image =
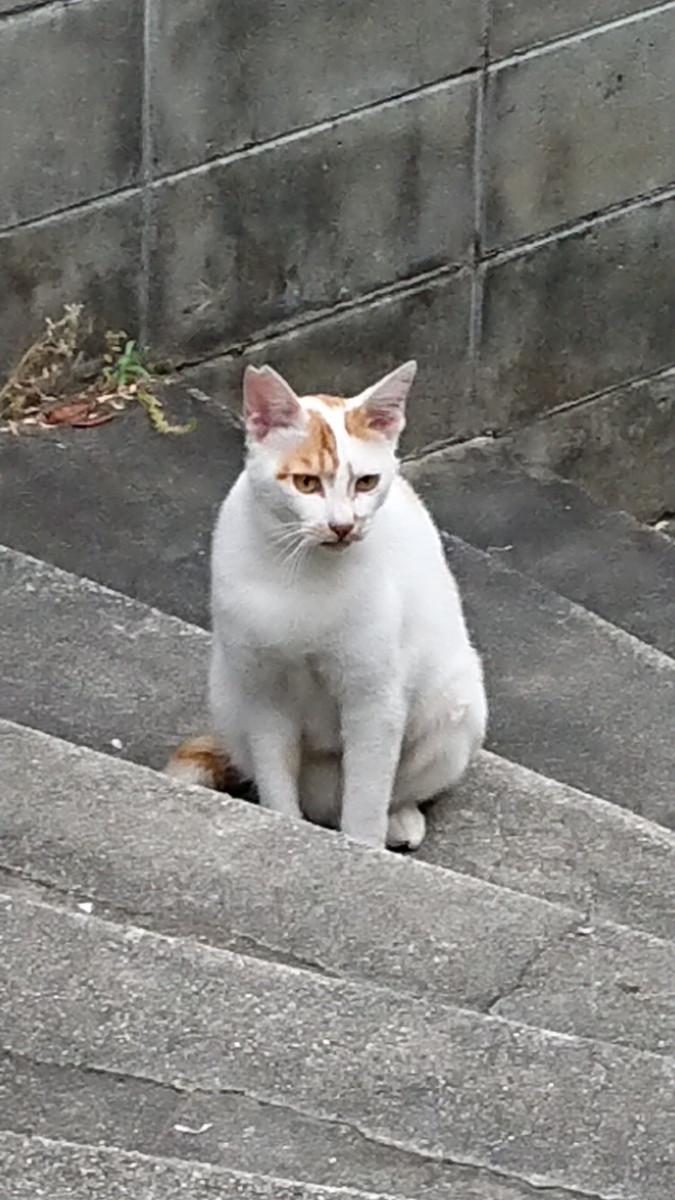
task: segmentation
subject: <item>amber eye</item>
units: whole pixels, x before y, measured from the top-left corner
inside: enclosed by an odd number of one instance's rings
[[[360,492],[369,492],[374,490],[377,486],[380,480],[380,476],[375,474],[360,476],[356,482],[356,490]]]
[[[322,488],[321,482],[318,476],[300,474],[293,476],[293,481],[297,490],[303,494],[312,494],[321,492]]]

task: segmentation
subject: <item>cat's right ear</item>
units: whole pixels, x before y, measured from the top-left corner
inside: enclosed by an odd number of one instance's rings
[[[303,410],[293,389],[274,369],[266,365],[260,368],[250,365],[245,368],[243,383],[244,417],[247,434],[255,441],[261,441],[273,430],[301,428],[303,423]]]

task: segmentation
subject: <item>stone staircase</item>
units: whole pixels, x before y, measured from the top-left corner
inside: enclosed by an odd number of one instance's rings
[[[240,433],[228,415],[199,398],[199,429],[184,439],[157,438],[133,411],[102,431],[0,439],[0,667],[1,966],[0,1189],[1,1200],[171,1200],[175,1197],[304,1200],[334,1197],[455,1200],[673,1200],[675,1179],[675,543],[619,514],[605,513],[570,483],[528,476],[495,446],[469,446],[411,462],[405,469],[437,517],[485,663],[493,711],[489,744],[460,788],[431,811],[429,839],[415,857],[369,851],[340,837],[202,789],[182,787],[156,772],[177,740],[204,723],[208,538],[214,510],[240,466]]]

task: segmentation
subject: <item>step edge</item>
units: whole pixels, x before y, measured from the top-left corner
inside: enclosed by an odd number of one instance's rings
[[[72,591],[79,590],[113,600],[125,608],[134,610],[141,614],[150,615],[180,628],[186,633],[196,635],[202,639],[209,639],[211,635],[209,630],[127,594],[119,591],[88,576],[75,574],[50,562],[4,544],[0,544],[0,567],[3,559],[16,559],[59,578],[62,583]]]
[[[671,537],[648,522],[637,517],[627,509],[608,505],[595,498],[581,481],[567,478],[548,468],[520,460],[514,452],[513,434],[499,437],[480,435],[464,441],[438,447],[425,453],[413,453],[400,459],[402,473],[414,486],[416,473],[429,464],[449,464],[463,460],[477,450],[485,453],[486,458],[502,464],[514,473],[514,477],[519,475],[543,484],[559,484],[581,495],[589,507],[600,517],[618,520],[627,529],[641,534],[661,545],[668,545],[675,559],[675,543]],[[671,368],[668,373],[675,377],[675,372]]]
[[[437,996],[414,996],[410,993],[400,993],[390,986],[347,977],[326,977],[301,966],[264,960],[239,952],[211,946],[192,938],[156,932],[129,922],[123,926],[98,915],[77,913],[41,900],[21,897],[0,891],[0,908],[11,908],[15,906],[27,913],[37,909],[59,914],[66,925],[95,924],[101,937],[115,935],[136,945],[144,941],[161,943],[171,948],[187,947],[198,952],[198,956],[215,961],[236,963],[243,967],[252,965],[275,976],[289,976],[310,979],[319,987],[330,989],[336,986],[350,987],[369,994],[395,997],[404,994],[417,1001],[456,1017],[469,1018],[475,1022],[500,1023],[516,1033],[524,1033],[557,1043],[599,1047],[617,1055],[648,1060],[663,1067],[665,1063],[675,1076],[675,1052],[664,1054],[623,1043],[550,1029],[502,1016],[498,1013],[471,1008],[444,1000]],[[252,1096],[264,1103],[265,1096]],[[4,1049],[11,1051],[11,1047],[5,1045]]]
[[[445,548],[456,546],[461,552],[465,551],[488,564],[498,574],[510,575],[525,582],[528,587],[555,599],[567,606],[572,616],[598,629],[613,642],[623,645],[633,657],[658,671],[675,674],[675,658],[655,647],[576,601],[548,586],[537,578],[503,562],[490,553],[439,527],[440,538]]]
[[[178,795],[208,797],[214,804],[226,801],[235,809],[253,813],[262,824],[286,823],[291,819],[233,796],[194,784],[187,784],[148,766],[114,756],[25,725],[0,718],[0,738],[4,730],[22,737],[27,733],[38,741],[57,744],[82,758],[118,764],[131,774],[145,776],[157,786],[166,786]],[[635,824],[641,833],[675,851],[675,833],[661,826],[607,801],[546,776],[491,751],[482,750],[478,757],[528,777],[555,791],[561,789],[593,808],[597,807],[612,820],[618,819],[631,833]],[[408,856],[405,869],[421,877],[450,878],[457,886],[498,896],[508,895],[531,903],[540,908],[566,916],[571,920],[585,917],[581,909],[529,893],[414,856]],[[293,822],[293,828],[298,824],[304,837],[327,846],[337,837],[342,852],[360,857],[373,856],[387,869],[392,868],[392,873],[400,870],[399,859],[388,850],[365,847],[339,831],[324,829],[307,821]],[[667,946],[672,944],[670,940],[640,928],[615,921],[602,919],[598,927],[641,936]],[[568,795],[559,797],[564,804]]]
[[[569,794],[573,800],[603,813],[608,819],[626,828],[631,832],[639,831],[651,840],[656,841],[675,851],[675,831],[632,810],[624,807],[593,793],[554,777],[550,777],[516,760],[484,747],[479,753],[479,758],[489,763],[506,764],[518,774],[539,782],[540,786],[565,793],[560,797],[560,801],[566,801]]]
[[[9,1129],[0,1129],[0,1151],[6,1141],[15,1142],[20,1149],[25,1146],[28,1151],[33,1143],[50,1150],[89,1151],[108,1159],[119,1158],[131,1164],[165,1165],[189,1173],[192,1166],[215,1180],[251,1183],[263,1182],[285,1187],[304,1188],[309,1197],[316,1196],[318,1200],[334,1198],[348,1200],[413,1200],[413,1198],[399,1194],[365,1191],[349,1187],[337,1187],[274,1175],[256,1174],[226,1167],[209,1161],[192,1158],[182,1158],[171,1155],[154,1155],[139,1151],[128,1150],[110,1143],[75,1142],[61,1138],[53,1138],[36,1134],[21,1134]]]

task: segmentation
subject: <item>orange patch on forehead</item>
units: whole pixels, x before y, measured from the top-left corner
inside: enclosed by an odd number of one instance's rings
[[[381,434],[376,430],[372,428],[367,411],[362,405],[349,410],[346,414],[345,419],[345,423],[346,431],[350,436],[364,440],[381,440]]]
[[[336,474],[338,466],[338,455],[335,435],[326,420],[317,412],[312,411],[308,413],[308,428],[306,438],[283,462],[277,476],[280,479],[302,474],[319,476]]]

